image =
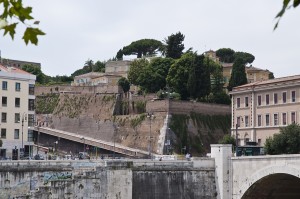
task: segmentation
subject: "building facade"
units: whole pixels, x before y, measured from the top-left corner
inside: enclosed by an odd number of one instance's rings
[[[232,92],[229,93],[232,95],[232,134],[235,138],[237,135],[239,145],[244,145],[248,141],[253,141],[258,143],[258,145],[263,146],[267,138],[274,135],[275,133],[279,133],[280,127],[284,127],[290,124],[300,122],[300,75],[296,75],[258,82],[248,84],[233,88]]]
[[[1,86],[0,91],[0,97],[1,101],[0,108],[0,126],[1,132],[0,139],[2,140],[3,144],[0,150],[0,158],[12,157],[13,152],[14,148],[18,150],[18,156],[29,155],[33,142],[33,132],[29,131],[28,127],[34,125],[35,111],[35,97],[34,93],[36,76],[26,72],[16,67],[7,67],[0,64],[0,82]]]

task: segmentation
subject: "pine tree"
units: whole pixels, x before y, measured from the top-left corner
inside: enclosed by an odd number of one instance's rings
[[[228,87],[227,87],[230,92],[233,88],[234,87],[242,85],[247,83],[247,79],[245,69],[244,60],[241,58],[237,58],[234,63],[232,69],[231,76]]]

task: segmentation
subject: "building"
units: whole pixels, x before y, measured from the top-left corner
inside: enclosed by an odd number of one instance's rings
[[[40,68],[41,68],[41,63],[33,62],[25,61],[17,60],[2,58],[0,56],[0,64],[7,67],[13,67],[20,68],[20,69],[25,65],[31,65],[36,66]]]
[[[105,73],[108,74],[112,74],[121,76],[127,78],[127,75],[130,68],[130,63],[131,65],[132,61],[127,60],[124,60],[120,61],[108,61],[105,66]]]
[[[252,83],[252,82],[268,80],[271,72],[269,70],[257,68],[251,65],[245,67],[245,70],[248,83]],[[228,63],[220,62],[218,57],[216,56],[216,52],[212,50],[208,50],[210,51],[205,52],[205,56],[209,57],[211,59],[222,66],[223,71],[224,87],[225,89],[228,86],[232,71],[233,63]]]
[[[3,144],[0,150],[0,155],[2,158],[7,157],[12,157],[13,152],[14,148],[18,150],[18,155],[29,155],[31,149],[32,150],[33,132],[28,130],[28,127],[34,125],[35,111],[34,107],[35,101],[35,97],[34,93],[36,76],[26,72],[16,67],[7,67],[0,64],[0,81],[1,85],[0,92],[1,103],[0,108],[1,116],[0,114],[1,124],[0,122],[1,135],[0,139],[2,140]],[[24,153],[22,153],[20,149],[24,148]]]
[[[251,83],[233,88],[233,89],[230,93],[232,96],[232,135],[236,137],[236,131],[238,131],[238,141],[239,145],[244,145],[248,141],[252,141],[257,142],[260,146],[264,145],[267,138],[274,135],[275,133],[279,133],[279,128],[284,127],[290,124],[300,122],[300,75],[296,75],[269,80]]]

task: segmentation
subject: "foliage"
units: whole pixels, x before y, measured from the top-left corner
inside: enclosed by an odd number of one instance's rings
[[[290,8],[291,7],[292,7],[296,8],[300,3],[300,1],[298,0],[283,0],[283,4],[282,8],[278,14],[277,14],[275,18],[278,18],[278,20],[275,25],[274,27],[274,31],[277,28],[280,20],[283,16],[286,10]],[[290,5],[291,4],[293,5]]]
[[[143,114],[139,115],[139,116],[135,118],[130,121],[130,124],[132,128],[136,128],[138,126],[145,120],[146,116],[146,114]]]
[[[71,74],[71,77],[73,77],[88,73],[93,72],[105,72],[105,66],[106,62],[104,60],[103,62],[99,61],[98,61],[94,63],[94,61],[89,59],[85,62],[85,63],[82,69],[79,69],[75,71],[75,72]]]
[[[31,25],[27,24],[35,19],[31,16],[32,12],[32,7],[24,7],[22,3],[22,0],[2,0],[0,1],[0,5],[4,6],[0,9],[2,12],[0,15],[0,30],[2,29],[4,30],[4,34],[5,36],[8,32],[12,39],[13,39],[16,32],[16,28],[20,21],[24,26],[25,24],[26,28],[24,34],[22,38],[26,44],[26,46],[29,42],[36,45],[38,44],[38,36],[46,34],[38,28],[32,27],[38,25],[40,21],[34,21]]]
[[[221,92],[211,93],[209,94],[207,98],[208,99],[203,99],[200,101],[210,103],[222,104],[229,105],[231,104],[231,100],[229,95],[224,91],[219,91]]]
[[[269,75],[269,79],[274,79],[275,78],[273,72],[270,72]]]
[[[44,95],[41,95],[36,97],[36,113],[39,114],[52,114],[59,101],[59,94],[48,94]]]
[[[133,106],[137,113],[145,113],[146,111],[146,101],[135,101],[135,106]]]
[[[237,58],[234,63],[232,69],[231,77],[229,82],[228,89],[230,91],[231,91],[233,87],[239,86],[247,83],[247,79],[246,77],[244,61],[242,58]]]
[[[166,78],[170,67],[173,63],[174,62],[172,58],[164,58],[158,57],[160,58],[156,58],[152,59],[150,63],[146,66],[144,70],[140,72],[139,83],[140,86],[144,91],[152,93],[157,92],[157,91],[166,87]]]
[[[120,78],[118,81],[118,85],[123,88],[124,93],[128,92],[130,89],[130,84],[128,80],[124,77]]]
[[[194,152],[201,153],[203,152],[203,145],[207,146],[211,143],[215,143],[219,139],[219,135],[214,132],[220,128],[224,134],[230,132],[230,125],[231,115],[208,115],[192,112],[191,111],[190,115],[176,114],[172,114],[171,122],[170,123],[170,127],[176,136],[178,141],[175,146],[175,151],[180,152],[183,147],[187,145],[187,148],[193,147],[192,149]],[[188,126],[190,122],[191,119],[194,125],[197,129],[198,133],[199,134],[195,135],[188,130],[189,128]]]
[[[144,70],[149,63],[149,61],[143,58],[144,59],[137,59],[133,61],[130,65],[130,68],[128,72],[128,79],[130,82],[130,83],[135,85],[139,85],[140,81],[140,72]]]
[[[252,54],[245,52],[235,52],[233,56],[235,61],[236,59],[240,58],[243,59],[243,60],[245,64],[249,63],[249,64],[253,62],[255,59],[255,58]]]
[[[235,148],[236,142],[235,138],[230,135],[231,134],[226,134],[226,136],[225,134],[221,140],[219,140],[219,144],[232,144],[233,148],[234,146]]]
[[[169,72],[166,79],[169,86],[173,88],[175,92],[179,93],[180,94],[182,99],[186,99],[189,97],[189,93],[187,87],[187,83],[189,78],[190,72],[190,68],[194,63],[196,56],[196,54],[192,53],[186,53],[181,56],[181,58],[176,60],[173,65],[170,66]]]
[[[40,67],[35,65],[27,64],[29,65],[23,65],[21,69],[30,73],[34,75],[36,75],[36,79],[37,83],[42,84],[46,83],[45,82],[46,75],[42,72]]]
[[[123,60],[123,52],[121,48],[117,53],[116,55],[116,59],[119,60]]]
[[[216,52],[216,56],[218,56],[221,62],[230,63],[232,63],[234,60],[234,55],[235,51],[229,48],[220,48],[222,49],[218,49]]]
[[[165,39],[166,46],[165,47],[165,51],[166,57],[170,57],[171,58],[176,59],[180,58],[183,53],[184,47],[183,41],[184,41],[185,36],[180,32],[179,32],[175,34],[172,34]]]
[[[208,95],[210,91],[210,73],[209,62],[206,62],[203,55],[198,55],[195,53],[186,53],[181,56],[181,58],[177,59],[171,67],[168,74],[167,78],[167,82],[170,87],[174,89],[175,92],[179,93],[182,99],[187,99],[190,97],[197,99],[204,97]]]
[[[265,145],[266,153],[269,154],[273,155],[280,154],[298,154],[300,151],[300,126],[297,124],[291,124],[286,127],[280,128],[280,133],[278,134],[274,134],[272,139],[272,137],[267,138]]]
[[[135,41],[130,44],[130,45],[123,47],[123,51],[122,49],[124,55],[137,55],[137,58],[141,58],[143,54],[143,56],[151,56],[156,54],[157,52],[162,50],[163,46],[163,45],[160,41],[152,39],[140,39],[142,40]]]

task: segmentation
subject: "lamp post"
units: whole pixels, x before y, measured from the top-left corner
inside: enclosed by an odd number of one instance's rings
[[[152,158],[152,154],[150,153],[152,153],[151,138],[151,120],[152,120],[154,116],[153,113],[147,113],[147,116],[149,119],[150,128],[149,133],[149,144],[148,148],[149,152],[149,158],[153,159]]]
[[[236,139],[236,158],[238,155],[238,126],[239,126],[237,122],[236,125],[236,137],[235,135]]]
[[[22,123],[22,133],[21,131],[22,135],[21,147],[22,147],[20,151],[21,152],[20,155],[22,157],[24,157],[24,149],[23,136],[24,132],[23,134],[24,125],[24,121],[26,118],[26,113],[25,111],[22,115],[21,121]]]
[[[39,139],[40,133],[39,128],[40,126],[39,125],[37,126],[38,130],[37,143],[37,154],[39,154]]]
[[[57,149],[58,141],[56,141],[54,142],[55,146],[55,152],[57,156]]]

